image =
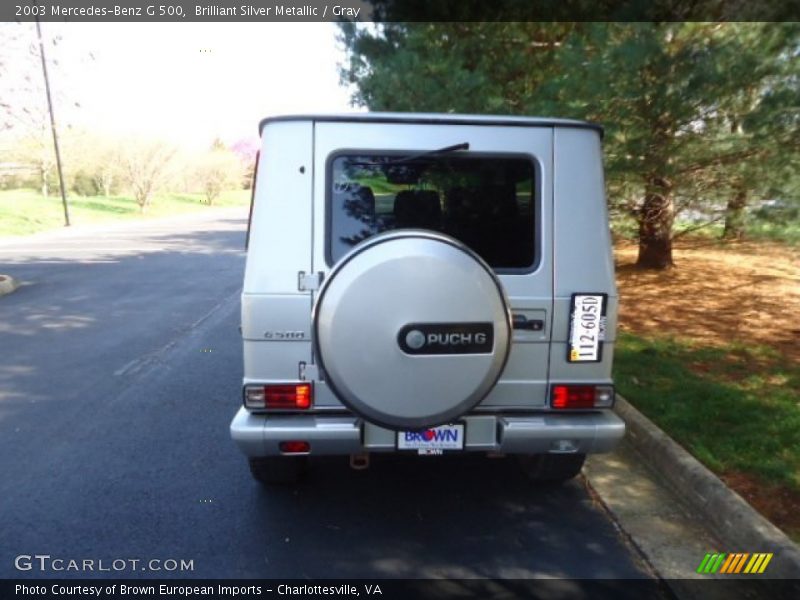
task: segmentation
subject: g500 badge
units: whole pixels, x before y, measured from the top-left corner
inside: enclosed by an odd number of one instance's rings
[[[602,356],[603,342],[605,338],[606,322],[607,294],[601,294],[580,293],[572,295],[570,315],[570,328],[568,342],[567,362],[601,362]]]

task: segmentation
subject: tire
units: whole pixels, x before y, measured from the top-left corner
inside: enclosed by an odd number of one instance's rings
[[[586,454],[538,454],[534,455],[518,455],[518,461],[523,472],[531,481],[539,483],[563,483],[577,476],[580,472],[586,458]]]
[[[248,461],[251,474],[255,480],[262,484],[269,485],[289,485],[298,483],[306,473],[308,466],[308,457],[304,456],[284,457],[273,456],[275,457],[248,458]]]

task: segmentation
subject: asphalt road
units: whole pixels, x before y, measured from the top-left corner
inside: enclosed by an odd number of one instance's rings
[[[525,481],[511,463],[489,459],[443,460],[438,458],[378,461],[366,472],[351,471],[344,460],[316,463],[307,482],[295,489],[263,489],[251,479],[245,461],[229,438],[228,425],[240,403],[241,353],[238,330],[238,299],[244,262],[244,218],[239,214],[222,218],[180,220],[105,230],[62,232],[0,245],[0,270],[26,283],[0,304],[0,578],[88,576],[234,578],[257,577],[346,577],[649,578],[638,556],[579,479],[560,488],[536,488]],[[95,560],[93,572],[41,570],[36,560],[29,572],[15,569],[17,556],[38,554],[65,560]],[[192,561],[193,571],[173,572],[142,570],[150,559]],[[114,560],[141,560],[134,569],[98,573],[100,558],[107,569]]]

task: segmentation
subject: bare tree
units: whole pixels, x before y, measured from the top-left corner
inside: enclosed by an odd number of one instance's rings
[[[166,181],[170,174],[171,164],[177,150],[164,142],[137,140],[126,143],[120,151],[120,157],[121,169],[133,195],[143,214],[151,204],[153,195]]]
[[[91,177],[96,188],[107,198],[111,195],[115,187],[119,185],[122,175],[120,165],[120,149],[125,146],[121,141],[105,136],[95,134],[89,137],[84,145],[82,167]]]
[[[55,164],[55,156],[42,65],[41,51],[34,23],[10,23],[0,23],[0,73],[0,130],[15,140],[14,157],[35,169],[39,176],[42,195],[47,196],[50,190]],[[49,35],[43,43],[47,49],[47,68],[55,82],[69,81],[69,76],[58,58],[58,47],[63,41],[61,35]],[[60,111],[61,107],[80,108],[71,89],[69,96],[64,92],[65,86],[56,84],[52,90],[52,101],[58,108],[62,130],[72,127],[68,118],[69,112]],[[95,59],[90,53],[88,60]]]
[[[46,123],[46,112],[43,112],[41,126],[38,131],[32,128],[24,135],[14,138],[14,143],[8,157],[22,164],[36,172],[38,178],[40,193],[47,198],[54,177],[55,157],[51,135]]]
[[[48,196],[52,174],[55,164],[55,159],[39,51],[33,24],[1,23],[0,28],[4,42],[0,55],[0,69],[3,73],[0,83],[0,114],[2,118],[2,128],[15,142],[13,152],[14,159],[30,166],[38,173],[42,196]]]
[[[195,173],[195,180],[202,188],[207,204],[211,205],[219,196],[222,191],[241,187],[242,171],[242,164],[236,155],[227,149],[216,147],[199,159],[199,163]]]

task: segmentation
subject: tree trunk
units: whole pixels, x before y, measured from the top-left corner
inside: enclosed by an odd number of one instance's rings
[[[637,262],[638,267],[650,269],[667,269],[674,266],[672,255],[672,229],[674,218],[674,207],[671,196],[671,187],[664,179],[659,178],[652,181],[648,188],[643,205],[639,211],[639,252]]]
[[[107,173],[102,172],[98,175],[96,175],[94,179],[97,186],[102,191],[105,198],[109,198],[111,191],[111,187],[113,184],[113,176]]]
[[[739,240],[743,239],[745,235],[746,218],[747,190],[739,188],[736,192],[728,201],[726,208],[725,224],[722,238],[728,240]]]
[[[43,197],[48,198],[48,181],[47,183],[48,175],[48,171],[43,165],[40,169],[42,183],[41,192]]]

